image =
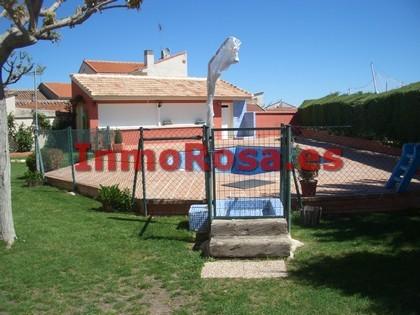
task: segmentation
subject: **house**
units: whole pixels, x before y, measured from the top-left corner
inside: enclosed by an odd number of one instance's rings
[[[124,130],[135,129],[141,127],[165,129],[170,133],[170,128],[195,128],[201,125],[206,121],[207,105],[207,95],[206,78],[196,78],[188,76],[188,57],[186,51],[170,55],[168,50],[162,51],[160,59],[156,60],[152,50],[145,50],[144,55],[144,62],[123,62],[92,60],[84,60],[80,66],[79,73],[71,75],[71,88],[77,129],[102,128],[111,128]],[[262,108],[263,92],[253,94],[226,81],[218,80],[213,106],[214,112],[214,124],[216,128],[279,127],[281,123],[289,124],[297,109],[267,109]],[[242,136],[250,136],[243,132]]]
[[[256,126],[279,126],[282,124],[292,124],[295,116],[297,112],[297,107],[294,106],[283,101],[281,101],[270,104],[262,109],[264,110],[256,112]]]
[[[60,96],[56,97],[52,97],[47,93],[43,92],[42,85],[49,85],[49,83],[42,83],[35,95],[34,90],[25,89],[13,90],[7,90],[6,93],[7,114],[13,114],[17,125],[31,126],[33,123],[33,116],[36,109],[48,119],[51,124],[70,124],[72,119],[70,97],[72,93],[67,93],[65,98]],[[72,86],[67,83],[68,88]]]
[[[48,99],[61,100],[70,100],[72,96],[71,85],[70,83],[48,82],[43,82],[45,83],[41,83],[38,87],[39,91]]]
[[[207,97],[206,78],[178,77],[161,77],[126,74],[75,74],[71,76],[77,129],[98,128],[136,129],[140,127],[155,128],[190,128],[200,126],[205,122],[207,110]],[[244,114],[246,101],[252,99],[252,94],[226,81],[221,80],[217,83],[215,99],[213,104],[215,113],[214,120],[215,127],[239,127],[240,116]]]
[[[153,51],[147,50],[144,53],[144,63],[134,62],[119,62],[84,60],[77,74],[71,75],[72,89],[72,96],[74,100],[74,111],[76,115],[76,128],[80,129],[109,127],[122,130],[137,129],[141,127],[165,129],[170,133],[170,128],[196,128],[206,122],[207,106],[207,91],[206,78],[196,78],[188,76],[188,69],[187,52],[182,52],[171,56],[167,51],[163,51],[159,60],[155,61]],[[250,127],[254,126],[254,113],[247,113],[246,102],[252,99],[252,94],[226,81],[218,80],[214,102],[214,127],[240,127],[246,125]]]

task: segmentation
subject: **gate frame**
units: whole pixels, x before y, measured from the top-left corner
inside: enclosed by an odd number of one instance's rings
[[[280,127],[228,128],[212,128],[206,131],[210,131],[210,136],[206,136],[209,165],[208,175],[206,174],[206,193],[207,203],[209,208],[208,217],[209,222],[216,219],[223,219],[227,220],[234,219],[256,219],[285,218],[288,223],[288,229],[290,234],[291,220],[291,178],[290,174],[291,170],[290,166],[292,157],[292,141],[291,126],[282,124]],[[280,140],[280,153],[281,157],[280,166],[280,187],[279,198],[283,205],[283,216],[216,216],[216,200],[217,196],[216,189],[216,175],[214,162],[215,146],[215,132],[222,131],[237,131],[240,130],[252,130],[255,132],[254,136],[245,138],[257,138],[257,132],[267,130],[279,130]]]
[[[132,208],[133,210],[135,206],[136,194],[136,190],[138,179],[138,173],[141,172],[142,192],[142,199],[143,215],[148,216],[149,214],[147,192],[147,180],[146,176],[147,172],[145,160],[144,149],[145,145],[148,141],[155,142],[180,140],[178,141],[195,140],[201,140],[204,144],[207,143],[206,137],[207,133],[207,128],[202,128],[201,135],[191,136],[173,136],[151,137],[144,136],[144,132],[153,130],[155,128],[147,128],[141,127],[138,129],[139,133],[139,139],[137,145],[137,155],[135,161],[135,170],[132,187],[131,200]],[[206,199],[207,197],[207,190],[206,192]]]

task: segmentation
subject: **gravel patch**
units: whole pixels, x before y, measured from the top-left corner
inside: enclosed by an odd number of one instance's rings
[[[257,278],[282,278],[287,276],[286,266],[284,260],[271,260],[249,261],[243,260],[237,261],[222,260],[218,261],[205,263],[201,273],[201,278],[242,278],[246,279]]]

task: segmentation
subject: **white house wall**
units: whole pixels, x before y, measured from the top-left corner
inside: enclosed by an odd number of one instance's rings
[[[98,104],[98,113],[99,127],[104,128],[108,126],[118,128],[137,128],[141,126],[148,127],[157,125],[157,103],[143,103],[141,104]]]
[[[173,124],[182,125],[188,125],[195,124],[198,120],[205,121],[206,115],[206,103],[162,103],[160,110],[161,122],[167,120],[171,120]]]
[[[161,126],[164,121],[171,121],[173,126],[183,126],[194,125],[198,120],[205,121],[206,113],[206,103],[161,103],[159,108],[157,103],[143,103],[117,104],[113,103],[111,104],[98,104],[98,124],[101,129],[107,127],[125,129],[142,127],[154,127]]]
[[[142,71],[149,76],[164,77],[187,77],[188,73],[187,54],[186,54],[182,54],[175,56],[170,57],[167,59],[161,60],[151,65],[147,65],[147,68]]]
[[[7,114],[14,113],[16,107],[15,106],[15,96],[11,96],[13,97],[9,97],[5,99],[6,105],[6,110]]]

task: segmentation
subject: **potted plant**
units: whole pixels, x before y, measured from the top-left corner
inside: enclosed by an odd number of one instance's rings
[[[122,135],[121,131],[118,129],[116,129],[114,135],[114,143],[112,144],[112,148],[114,152],[120,152],[124,150],[124,147]]]
[[[318,170],[306,170],[300,169],[299,172],[299,179],[301,187],[303,197],[314,196],[316,195],[316,190],[318,181],[316,179],[318,175]]]
[[[298,171],[298,174],[303,197],[316,196],[317,179],[319,168],[319,155],[316,151],[310,150],[303,150],[296,146],[295,159],[295,164]]]

